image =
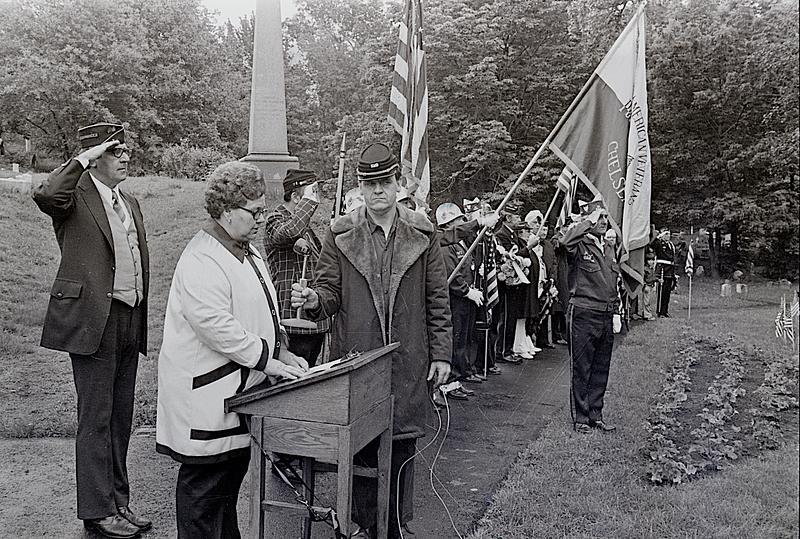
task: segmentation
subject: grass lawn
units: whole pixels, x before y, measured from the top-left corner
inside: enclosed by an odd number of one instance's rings
[[[790,290],[751,284],[749,297],[719,298],[719,284],[697,279],[693,292],[692,321],[687,323],[686,279],[681,280],[682,287],[671,306],[672,318],[635,325],[614,353],[604,416],[619,427],[615,434],[594,433],[587,435],[574,433],[567,421],[556,420],[520,455],[471,538],[593,537],[614,538],[666,537],[706,538],[798,537],[798,417],[796,407],[779,414],[780,436],[775,450],[762,449],[753,438],[753,416],[746,411],[759,403],[755,390],[764,380],[764,366],[779,360],[792,367],[791,396],[797,397],[797,354],[774,336],[774,321],[781,294],[792,295]],[[693,382],[678,417],[687,425],[682,436],[691,437],[690,428],[698,426],[707,388],[725,378],[718,375],[726,359],[715,353],[707,337],[727,340],[731,335],[728,345],[743,366],[736,387],[745,390],[736,403],[729,438],[741,440],[735,460],[724,459],[720,470],[710,469],[681,484],[653,485],[646,470],[650,462],[646,421],[652,418],[654,405],[664,386],[667,372],[677,363],[676,351],[694,343],[701,351],[691,372]],[[677,438],[679,447],[689,447],[688,440]]]
[[[2,192],[0,198],[0,355],[0,400],[3,412],[0,416],[0,437],[73,436],[76,428],[75,393],[68,354],[44,349],[38,346],[50,289],[58,267],[60,256],[49,217],[41,213],[27,194]],[[175,265],[185,245],[208,217],[204,209],[204,183],[157,177],[127,179],[121,187],[136,195],[143,211],[151,263],[151,276],[149,306],[149,355],[139,360],[134,427],[155,425],[157,358],[162,338],[162,328],[167,297]],[[314,226],[319,231],[330,216],[330,206],[321,205],[314,217]],[[47,175],[37,173],[33,180],[34,185],[40,183]],[[281,200],[267,200],[267,207],[274,208]],[[255,246],[261,250],[262,243],[259,237]]]

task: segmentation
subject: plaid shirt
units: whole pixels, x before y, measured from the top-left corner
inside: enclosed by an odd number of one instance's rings
[[[296,310],[291,308],[291,284],[299,282],[302,272],[303,256],[295,253],[293,249],[295,242],[302,237],[308,242],[311,248],[306,269],[306,277],[309,283],[313,283],[315,276],[315,267],[322,244],[311,229],[310,220],[319,204],[309,199],[304,198],[297,204],[294,213],[283,204],[279,205],[266,219],[264,234],[264,245],[265,255],[273,282],[276,288],[280,304],[281,319],[296,318]],[[317,329],[309,329],[286,327],[287,332],[295,334],[314,334],[327,332],[330,328],[330,319],[324,319],[317,322]]]

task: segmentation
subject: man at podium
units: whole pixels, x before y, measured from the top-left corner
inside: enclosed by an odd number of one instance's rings
[[[389,537],[400,537],[400,526],[408,533],[407,523],[413,518],[413,457],[416,452],[416,440],[424,435],[427,417],[431,409],[429,382],[435,387],[445,382],[449,375],[452,344],[451,317],[448,299],[447,275],[432,223],[422,215],[397,204],[399,166],[396,159],[385,144],[371,144],[362,153],[356,170],[365,205],[334,221],[322,248],[313,288],[303,288],[295,282],[292,293],[293,308],[304,307],[311,318],[320,319],[336,315],[332,331],[332,357],[340,357],[352,350],[367,351],[396,341],[401,344],[392,354],[392,392],[395,398],[390,493]],[[376,518],[376,479],[356,476],[354,480],[353,519],[362,529],[360,537],[374,537]],[[377,441],[368,445],[356,455],[355,464],[374,467],[377,463]]]

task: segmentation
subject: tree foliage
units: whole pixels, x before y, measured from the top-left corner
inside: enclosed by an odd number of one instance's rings
[[[717,234],[731,234],[733,266],[759,261],[776,274],[796,275],[798,256],[798,142],[798,0],[650,0],[648,7],[648,82],[653,171],[653,221],[659,225],[707,227]],[[76,151],[74,132],[80,124],[101,120],[126,121],[141,154],[133,161],[149,172],[169,167],[170,156],[197,148],[220,156],[237,157],[246,154],[254,22],[252,15],[218,27],[199,0],[140,1],[131,0],[11,0],[0,21],[0,131],[32,136],[37,148],[63,159]],[[424,13],[425,43],[428,58],[429,126],[433,203],[489,192],[500,198],[528,162],[633,13],[638,0],[426,0]],[[373,141],[387,141],[399,150],[399,137],[389,129],[386,116],[402,0],[298,0],[296,15],[284,21],[285,62],[289,150],[323,178],[333,176],[342,135],[347,135],[347,169],[350,185],[358,150]],[[554,191],[553,182],[562,165],[547,152],[520,191],[529,206],[545,207]]]

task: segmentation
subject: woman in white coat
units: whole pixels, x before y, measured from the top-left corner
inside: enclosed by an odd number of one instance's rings
[[[289,352],[282,340],[276,293],[263,260],[252,244],[266,217],[263,174],[255,166],[238,162],[229,162],[218,167],[210,176],[205,196],[209,220],[186,246],[176,266],[167,303],[163,339],[158,366],[157,450],[181,462],[176,489],[177,526],[179,539],[240,538],[236,510],[237,497],[249,463],[249,434],[244,418],[234,413],[224,413],[224,400],[265,380],[267,376],[296,378],[309,368],[305,361]]]

